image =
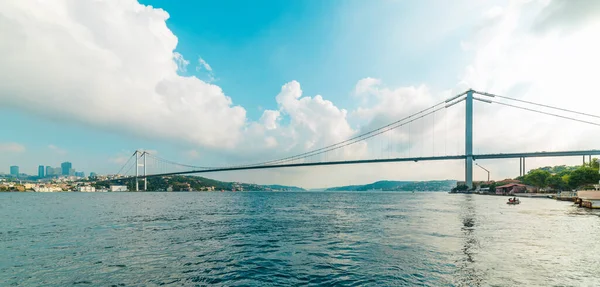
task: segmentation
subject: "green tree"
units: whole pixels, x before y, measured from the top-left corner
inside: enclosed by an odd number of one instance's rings
[[[541,169],[537,169],[529,172],[524,178],[524,182],[531,185],[541,188],[543,188],[547,186],[546,180],[551,176],[550,172]]]
[[[468,186],[466,185],[459,185],[457,186],[453,188],[452,187],[452,192],[462,191],[466,191],[468,190]]]
[[[591,167],[597,170],[600,168],[600,164],[598,160],[598,158],[593,158],[591,164],[590,162],[590,167]]]
[[[568,186],[566,181],[565,181],[561,175],[557,174],[552,175],[546,179],[546,185],[554,189],[555,190],[562,190],[567,189]]]
[[[584,185],[597,184],[600,178],[600,173],[599,175],[598,170],[588,166],[582,166],[575,170],[569,175],[568,179],[568,183],[569,187],[573,188],[577,188]]]

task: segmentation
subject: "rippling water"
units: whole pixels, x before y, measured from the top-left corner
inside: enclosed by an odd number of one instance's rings
[[[600,279],[600,213],[576,208],[569,203],[543,199],[523,199],[520,206],[507,206],[503,197],[433,193],[249,193],[120,193],[0,194],[0,286],[154,286],[158,285],[189,286],[292,286],[296,285],[339,286],[598,286]]]

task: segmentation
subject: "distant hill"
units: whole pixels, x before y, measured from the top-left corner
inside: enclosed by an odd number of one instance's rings
[[[271,188],[272,190],[287,191],[306,191],[306,190],[300,187],[293,186],[275,185],[264,185],[263,187]]]
[[[324,189],[326,191],[368,191],[372,190],[391,191],[448,191],[455,187],[457,182],[456,180],[441,180],[437,181],[378,181],[370,184],[362,185],[343,186]]]
[[[164,191],[171,189],[174,191],[195,191],[218,190],[257,191],[306,191],[305,189],[293,186],[275,185],[263,185],[233,182],[224,182],[198,176],[162,176],[160,177],[152,177],[148,178],[148,183],[149,191]],[[118,181],[115,183],[127,185],[129,190],[135,190],[134,180],[129,180],[127,181]],[[105,182],[96,184],[97,188],[103,187],[105,188],[109,186],[109,183]]]

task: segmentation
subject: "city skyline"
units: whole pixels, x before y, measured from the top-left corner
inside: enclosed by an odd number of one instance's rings
[[[600,2],[542,1],[436,2],[435,7],[423,2],[385,1],[346,1],[342,4],[325,1],[288,2],[260,0],[261,4],[233,2],[241,9],[230,9],[232,2],[223,1],[212,3],[153,0],[109,1],[58,4],[52,9],[8,1],[0,4],[0,15],[10,20],[15,29],[9,29],[2,47],[0,81],[8,84],[0,89],[0,121],[12,123],[0,137],[0,166],[20,165],[22,173],[38,174],[40,163],[63,162],[66,157],[80,169],[105,174],[116,173],[135,149],[148,150],[162,157],[191,165],[210,166],[245,164],[289,156],[338,142],[397,119],[470,88],[597,115],[598,99],[591,94],[596,85],[595,70],[600,64],[600,41],[594,36],[600,33]],[[555,150],[596,149],[600,136],[595,127],[542,116],[533,118],[526,111],[513,111],[500,106],[478,104],[475,108],[474,145],[476,153]],[[302,169],[227,173],[210,175],[220,180],[324,187],[382,180],[463,179],[462,162],[445,162]],[[406,153],[423,155],[461,152],[463,122],[459,111],[437,116],[437,123],[419,123],[411,130],[424,141],[406,148]],[[518,176],[519,160],[481,161],[494,180]],[[580,164],[581,158],[528,160],[528,168],[559,164]],[[444,126],[445,134],[431,139],[430,126]],[[368,149],[365,156],[381,157],[377,149]],[[476,180],[488,177],[484,171],[475,169]],[[65,23],[46,31],[47,23]],[[41,37],[47,33],[74,37]]]
[[[9,172],[7,173],[0,171],[0,174],[13,175],[11,176],[20,175],[24,175],[31,176],[41,178],[53,176],[72,176],[85,177],[85,172],[74,169],[72,163],[68,161],[60,162],[60,166],[56,167],[52,167],[51,165],[38,165],[37,169],[37,173],[30,173],[24,172],[21,165],[11,165],[9,168]],[[92,174],[95,172],[89,172]]]

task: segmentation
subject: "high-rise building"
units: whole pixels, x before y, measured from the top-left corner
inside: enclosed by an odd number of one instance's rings
[[[90,172],[90,178],[96,178],[97,177],[97,173],[95,172]]]
[[[83,172],[76,172],[73,174],[77,177],[81,177],[81,178],[85,177],[85,173]]]
[[[69,176],[72,168],[72,164],[69,162],[64,162],[61,164],[62,174],[62,175],[67,176]]]
[[[19,166],[10,166],[10,172],[11,176],[18,177],[19,175]]]
[[[39,165],[38,170],[38,177],[41,178],[45,177],[45,169],[43,165]]]
[[[54,168],[53,168],[50,166],[46,166],[46,176],[49,176],[47,177],[54,175]]]

